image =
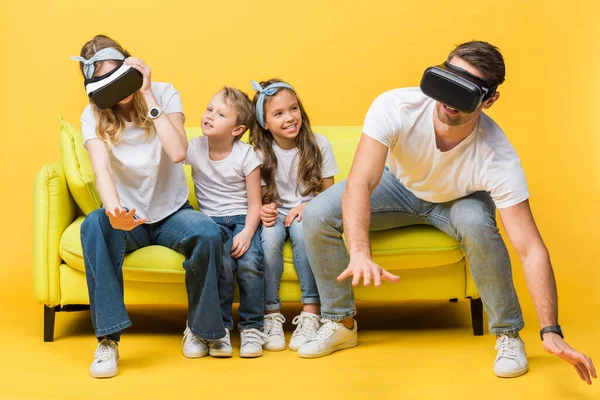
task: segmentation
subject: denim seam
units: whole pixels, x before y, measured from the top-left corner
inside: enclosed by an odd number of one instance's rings
[[[353,307],[353,310],[344,314],[340,315],[335,315],[322,312],[321,314],[323,318],[328,319],[334,321],[341,321],[346,319],[351,318],[356,315],[356,308]]]
[[[199,331],[195,330],[195,329],[188,325],[188,327],[190,330],[194,335],[203,339],[209,340],[218,339],[222,338],[226,336],[226,334],[224,331],[222,335],[214,334],[203,333]]]
[[[242,331],[243,330],[255,329],[259,330],[263,328],[264,324],[265,323],[257,323],[246,326],[241,325],[243,324],[238,324],[238,330]]]
[[[99,337],[105,336],[122,331],[124,329],[129,327],[133,324],[129,318],[128,320],[108,328],[101,329],[97,329],[96,332],[96,336]]]

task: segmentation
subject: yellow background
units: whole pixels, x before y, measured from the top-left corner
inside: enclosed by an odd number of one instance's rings
[[[0,157],[2,223],[0,277],[4,307],[2,311],[5,327],[36,329],[35,337],[41,337],[41,306],[34,305],[31,284],[32,190],[33,178],[42,165],[59,159],[57,114],[77,126],[86,98],[78,65],[68,57],[79,54],[81,46],[96,33],[104,33],[120,41],[125,48],[151,66],[154,81],[171,81],[181,93],[188,126],[198,126],[201,114],[210,96],[225,83],[251,92],[249,81],[280,77],[294,85],[315,125],[360,125],[371,102],[379,94],[392,88],[418,85],[423,69],[443,61],[454,45],[473,39],[490,41],[501,49],[507,65],[507,81],[500,87],[501,97],[488,113],[501,125],[520,156],[528,179],[534,215],[550,252],[558,281],[562,320],[577,324],[580,341],[588,344],[586,351],[600,354],[600,348],[589,335],[600,336],[597,308],[600,304],[599,273],[600,247],[598,240],[600,192],[600,33],[597,20],[600,9],[595,0],[469,1],[430,0],[426,1],[197,1],[30,1],[1,0],[0,7]],[[533,342],[537,324],[517,260],[515,278]],[[567,369],[570,382],[576,386],[575,373]],[[540,343],[532,342],[530,347],[538,349]]]

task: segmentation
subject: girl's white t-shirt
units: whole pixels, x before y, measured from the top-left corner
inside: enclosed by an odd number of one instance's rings
[[[306,187],[301,183],[297,189],[299,158],[299,153],[297,148],[286,150],[282,149],[273,141],[273,149],[277,159],[277,167],[275,175],[275,182],[277,191],[280,198],[281,202],[277,209],[280,214],[287,215],[291,209],[300,204],[309,201],[315,197],[314,193],[310,193],[303,197],[301,193]],[[331,145],[328,139],[324,135],[315,134],[316,139],[322,155],[321,178],[328,178],[332,177],[339,172],[339,171]]]
[[[469,195],[478,191],[486,191],[490,193],[497,208],[506,208],[520,203],[529,198],[528,186],[519,158],[503,132],[490,117],[482,113],[474,130],[470,135],[450,151],[442,152],[437,148],[433,120],[435,109],[435,101],[427,96],[418,88],[403,88],[389,91],[382,94],[373,102],[365,118],[363,133],[382,143],[389,148],[387,163],[391,171],[406,188],[419,198],[428,202],[441,203],[452,201]]]
[[[136,216],[140,218],[146,218],[148,223],[156,223],[169,216],[183,206],[187,200],[188,192],[184,170],[181,163],[173,163],[165,152],[157,135],[153,134],[148,138],[143,128],[139,128],[127,121],[121,141],[115,146],[109,146],[111,166],[121,206],[128,209],[136,208]],[[183,112],[181,101],[179,93],[170,83],[152,82],[151,91],[165,114]],[[81,116],[82,130],[84,145],[87,141],[97,138],[96,129],[97,124],[90,104],[84,110]]]

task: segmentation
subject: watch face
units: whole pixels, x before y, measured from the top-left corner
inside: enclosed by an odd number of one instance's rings
[[[150,110],[151,116],[154,118],[158,117],[160,113],[158,109],[156,108],[154,108]]]

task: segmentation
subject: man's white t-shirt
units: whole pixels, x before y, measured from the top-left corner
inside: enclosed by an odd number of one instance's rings
[[[309,201],[315,197],[314,193],[310,193],[305,196],[301,194],[306,188],[301,182],[297,189],[299,158],[299,153],[297,148],[287,150],[281,149],[274,141],[272,145],[277,159],[277,167],[275,175],[275,182],[277,191],[280,198],[281,202],[277,209],[279,213],[287,215],[291,209],[300,204]],[[315,134],[316,139],[322,155],[321,178],[328,178],[332,177],[339,172],[339,171],[331,145],[328,139],[324,135]]]
[[[185,162],[192,167],[192,176],[194,183],[196,197],[201,211],[210,216],[230,216],[247,214],[248,206],[246,178],[250,173],[260,166],[261,162],[252,146],[239,140],[235,141],[231,152],[225,159],[217,161],[210,160],[208,140],[207,136],[201,136],[191,140],[189,144],[187,158]]]
[[[136,216],[147,219],[147,223],[155,223],[169,216],[183,206],[187,200],[188,192],[185,174],[181,163],[173,163],[163,148],[157,134],[147,137],[144,129],[127,122],[121,141],[116,146],[109,146],[109,153],[111,161],[111,166],[121,206],[128,209],[136,208]],[[151,89],[158,103],[166,114],[178,112],[183,113],[183,110],[179,93],[170,83],[152,82]],[[81,116],[82,130],[84,145],[89,140],[97,138],[96,129],[97,124],[90,104],[84,110]]]
[[[444,203],[467,196],[478,191],[486,191],[490,193],[497,208],[506,208],[520,203],[529,198],[527,183],[519,158],[503,132],[491,118],[482,113],[473,132],[453,149],[443,152],[437,149],[433,121],[435,109],[435,101],[422,93],[419,88],[403,88],[389,91],[382,94],[373,102],[366,116],[362,132],[371,137],[389,148],[387,163],[391,171],[408,190],[422,200],[435,203]]]

